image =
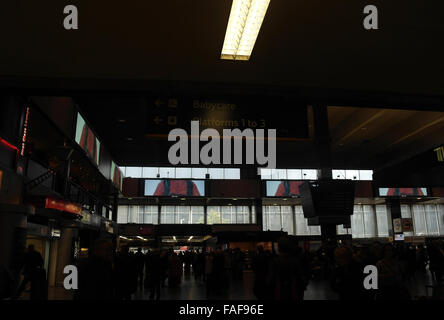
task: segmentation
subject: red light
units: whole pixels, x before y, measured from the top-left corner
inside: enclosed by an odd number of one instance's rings
[[[15,150],[18,154],[18,148],[7,141],[0,137],[0,143],[11,149]]]

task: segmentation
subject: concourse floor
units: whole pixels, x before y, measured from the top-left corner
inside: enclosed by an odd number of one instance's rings
[[[243,280],[237,281],[231,281],[230,286],[226,293],[218,295],[214,294],[207,294],[206,283],[202,281],[196,281],[193,276],[183,276],[180,287],[174,288],[163,287],[161,290],[160,300],[257,300],[253,293],[254,275],[252,272],[244,272]],[[331,290],[329,282],[325,280],[313,279],[310,282],[304,295],[304,300],[338,300],[336,293]],[[415,277],[408,282],[407,286],[411,295],[412,299],[418,299],[427,295],[426,288],[426,284],[431,283],[431,277],[429,272],[422,274],[418,272]],[[149,291],[139,288],[132,298],[135,300],[144,300],[149,299]]]
[[[236,281],[231,280],[228,290],[221,294],[207,293],[206,283],[200,280],[196,281],[193,275],[183,275],[180,286],[176,288],[162,287],[161,290],[160,300],[257,300],[253,293],[254,275],[252,272],[244,272],[243,279]],[[329,282],[325,280],[313,279],[310,282],[304,295],[304,300],[337,300],[337,294],[331,290]],[[429,271],[425,273],[417,273],[414,279],[412,279],[406,284],[413,299],[418,299],[427,296],[426,285],[433,282]],[[73,295],[72,291],[68,291],[61,287],[49,287],[48,296],[48,300],[73,300]],[[132,297],[133,300],[149,300],[150,292],[142,287],[139,287],[137,291]],[[29,300],[29,290],[25,290],[19,300]],[[430,288],[428,294],[431,295],[431,290]]]

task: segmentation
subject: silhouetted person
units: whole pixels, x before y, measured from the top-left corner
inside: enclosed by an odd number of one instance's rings
[[[376,296],[377,299],[384,300],[406,300],[410,299],[410,296],[402,281],[403,277],[403,271],[399,262],[395,254],[393,246],[390,244],[386,244],[384,247],[384,258],[379,261],[376,265],[378,269],[378,293]]]
[[[143,253],[141,248],[138,248],[138,249],[135,255],[135,259],[137,276],[137,280],[140,284],[141,286],[143,283],[143,279],[144,275],[143,275],[145,263],[145,256]]]
[[[212,264],[212,276],[214,288],[215,292],[218,294],[222,293],[225,285],[225,271],[224,256],[220,247],[218,247],[215,252]]]
[[[191,268],[193,256],[191,252],[189,251],[188,251],[184,254],[183,258],[184,268],[184,273],[185,275],[189,275],[191,271]]]
[[[270,284],[267,280],[269,279],[268,276],[271,271],[270,268],[271,260],[271,256],[266,252],[264,250],[262,246],[258,247],[257,255],[254,257],[252,266],[254,274],[254,284],[253,291],[257,299],[262,300],[269,299],[271,298],[270,293],[272,292]]]
[[[271,276],[273,286],[274,300],[303,300],[303,295],[305,288],[303,277],[303,271],[301,263],[292,253],[294,250],[290,241],[287,237],[283,237],[278,240],[278,256],[273,260]]]
[[[116,260],[115,267],[117,286],[116,294],[118,299],[131,300],[131,295],[136,292],[137,288],[137,280],[138,272],[135,257],[129,254],[129,248],[125,245],[121,250],[121,251]]]
[[[345,246],[337,248],[334,253],[336,264],[333,271],[331,283],[333,290],[337,293],[340,300],[361,300],[369,298],[363,285],[364,277],[363,270],[365,266],[362,262],[353,257],[353,252],[351,248]]]
[[[151,253],[149,261],[149,280],[148,280],[150,291],[150,300],[155,300],[153,299],[160,300],[161,284],[163,277],[163,268],[164,268],[162,259],[161,254],[158,248],[155,248],[153,252]]]
[[[108,300],[114,298],[115,282],[115,278],[112,265],[112,251],[111,242],[104,240],[97,240],[91,250],[90,256],[83,261],[79,263],[78,272],[78,289],[75,298],[85,300]]]
[[[43,265],[44,263],[41,254],[34,249],[34,245],[29,245],[27,253],[25,254],[23,272],[24,278],[16,293],[15,298],[19,298],[28,283],[31,283],[31,289],[30,300],[47,300],[47,288],[46,273]]]
[[[169,287],[173,288],[179,286],[180,282],[181,282],[182,266],[182,261],[181,261],[176,253],[172,252],[169,258],[168,279],[168,281]]]

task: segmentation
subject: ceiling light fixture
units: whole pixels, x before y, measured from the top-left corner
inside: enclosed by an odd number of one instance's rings
[[[221,59],[230,60],[241,60],[248,61],[250,57],[267,10],[269,5],[270,0],[233,0],[221,55]]]

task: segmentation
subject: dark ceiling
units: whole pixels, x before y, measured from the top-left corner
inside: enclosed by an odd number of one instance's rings
[[[220,56],[232,0],[220,0],[104,1],[32,1],[2,1],[0,5],[0,76],[2,86],[48,87],[94,89],[123,89],[122,80],[133,80],[142,89],[146,80],[161,82],[230,83],[255,85],[326,88],[369,91],[443,95],[444,51],[442,37],[444,33],[443,2],[439,0],[415,1],[392,0],[388,1],[377,0],[370,2],[379,8],[379,31],[366,31],[363,27],[363,10],[369,1],[329,0],[272,0],[267,13],[250,61],[246,62],[222,61]],[[78,5],[79,13],[79,30],[68,31],[63,28],[63,7],[68,4]],[[128,90],[132,83],[126,83]]]
[[[163,94],[179,93],[198,94],[217,93],[222,96],[228,92],[256,94],[269,91],[284,92],[309,104],[320,101],[332,106],[353,106],[348,109],[331,109],[330,124],[333,142],[333,164],[337,167],[381,168],[413,156],[442,141],[440,132],[444,129],[441,114],[420,114],[412,110],[444,111],[444,41],[443,0],[413,1],[393,0],[389,1],[375,0],[371,3],[379,8],[379,30],[367,31],[363,28],[363,8],[370,3],[363,0],[272,0],[249,62],[236,62],[219,60],[232,0],[203,0],[79,1],[19,1],[0,2],[0,90],[25,89],[36,95],[52,95],[64,93],[74,98],[117,163],[121,165],[161,165],[168,150],[145,138],[147,103],[144,93]],[[281,144],[280,167],[305,166],[316,167],[316,156],[311,140]],[[79,30],[67,31],[63,28],[63,7],[69,4],[77,5],[79,12]],[[406,112],[374,109],[379,107],[412,109]],[[289,107],[286,116],[293,113]],[[353,107],[371,108],[358,110]]]

